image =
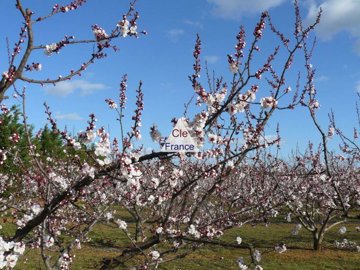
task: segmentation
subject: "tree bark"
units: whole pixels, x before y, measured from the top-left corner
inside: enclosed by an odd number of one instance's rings
[[[316,251],[320,251],[322,248],[322,243],[324,235],[324,233],[319,233],[318,231],[314,231],[316,232],[313,232],[313,249]]]

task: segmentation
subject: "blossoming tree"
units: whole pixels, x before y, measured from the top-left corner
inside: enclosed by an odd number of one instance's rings
[[[249,34],[242,26],[236,37],[235,52],[227,56],[231,77],[228,83],[224,78],[211,78],[207,73],[208,85],[199,78],[202,72],[201,53],[201,38],[197,36],[193,55],[194,59],[193,74],[189,76],[195,99],[191,99],[184,112],[184,116],[201,151],[197,153],[155,152],[146,155],[135,141],[141,138],[141,124],[144,99],[141,81],[136,92],[136,110],[130,118],[125,109],[128,77],[124,76],[120,84],[119,97],[105,99],[108,106],[116,112],[121,125],[120,138],[111,139],[104,127],[96,128],[96,115],[90,114],[86,131],[75,136],[59,129],[48,105],[44,107],[53,133],[60,136],[63,141],[63,154],[67,157],[48,156],[44,160],[33,142],[26,114],[26,90],[15,90],[21,98],[27,150],[31,157],[32,167],[25,166],[14,151],[0,150],[0,162],[6,159],[13,161],[21,170],[15,174],[1,174],[1,190],[0,209],[5,217],[11,215],[11,222],[18,228],[13,236],[1,238],[0,268],[14,267],[25,246],[39,248],[46,269],[67,269],[71,266],[74,247],[80,248],[88,233],[100,222],[113,223],[129,240],[129,245],[123,249],[116,258],[109,258],[103,262],[103,269],[116,268],[135,256],[137,269],[152,269],[169,260],[183,256],[204,244],[249,249],[251,261],[247,263],[239,259],[239,266],[244,269],[251,265],[260,270],[261,253],[252,246],[239,240],[227,243],[218,238],[228,229],[274,216],[279,206],[283,202],[271,175],[258,173],[253,169],[260,165],[260,150],[280,143],[279,129],[275,138],[267,138],[265,129],[275,113],[293,109],[300,105],[308,106],[312,111],[319,103],[314,99],[311,86],[312,78],[308,64],[304,71],[307,76],[292,87],[289,82],[289,74],[299,72],[292,69],[296,57],[306,55],[306,64],[311,59],[308,50],[308,38],[320,19],[320,13],[314,23],[307,27],[303,26],[297,1],[295,1],[295,25],[292,37],[287,37],[275,27],[269,14],[264,11],[254,29]],[[20,39],[10,56],[9,69],[4,72],[0,85],[0,96],[2,100],[7,89],[20,81],[36,84],[55,83],[69,79],[82,72],[97,59],[105,56],[104,51],[115,46],[111,44],[116,37],[137,36],[137,21],[139,17],[132,3],[128,11],[108,35],[99,25],[93,25],[94,40],[76,40],[68,35],[61,41],[48,45],[34,45],[32,26],[60,13],[69,12],[83,5],[86,1],[75,1],[65,6],[55,5],[51,14],[34,19],[31,11],[23,7],[21,0],[16,0],[17,6],[24,19],[24,26],[21,30]],[[58,53],[66,46],[90,42],[96,44],[96,50],[89,59],[66,76],[42,80],[29,79],[24,72],[41,68],[41,63],[28,64],[29,55],[35,50],[43,50],[48,54]],[[261,42],[267,24],[270,33],[278,37],[278,44],[270,55],[260,54]],[[128,211],[135,223],[134,229],[118,214],[119,207]],[[160,144],[165,140],[155,126],[150,129],[151,138]],[[200,105],[198,112],[190,116],[188,106]],[[260,58],[264,63],[256,68],[253,62],[254,57]],[[132,127],[126,132],[123,121],[132,121]],[[21,56],[20,49],[26,39],[28,45]],[[280,245],[276,249],[281,253],[285,248]],[[1,117],[6,117],[7,111],[4,107]],[[330,196],[339,194],[332,188]],[[283,189],[287,185],[286,181],[280,184]],[[174,117],[173,125],[179,120]],[[16,139],[13,148],[17,149]]]

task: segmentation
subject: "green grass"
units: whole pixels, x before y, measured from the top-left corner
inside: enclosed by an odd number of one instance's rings
[[[360,269],[360,253],[334,249],[333,242],[345,238],[360,244],[360,233],[354,228],[360,224],[352,223],[346,224],[347,232],[341,237],[338,233],[338,227],[327,233],[324,240],[324,250],[318,252],[312,251],[311,234],[302,228],[298,236],[290,236],[294,224],[278,223],[267,226],[259,224],[255,226],[247,225],[229,230],[223,235],[222,240],[234,243],[237,236],[241,236],[244,242],[253,244],[262,254],[261,266],[268,270],[297,270],[301,269],[308,270],[356,270]],[[129,241],[124,233],[116,227],[108,224],[98,224],[89,235],[90,242],[82,244],[82,249],[76,251],[72,269],[99,269],[104,258],[113,258],[121,253],[122,248],[129,245]],[[199,270],[208,269],[212,270],[222,269],[226,270],[237,269],[236,259],[243,256],[246,262],[250,261],[248,250],[242,249],[224,248],[206,245],[183,258],[160,265],[158,269],[169,270]],[[15,269],[23,270],[44,269],[38,249],[27,249],[26,255],[22,257]],[[283,254],[279,254],[273,251],[273,245],[284,241],[288,247],[294,247]],[[3,228],[0,232],[2,236],[12,234],[16,228],[12,225],[2,223]],[[129,225],[129,230],[133,231],[133,224]],[[161,244],[157,247],[161,250]],[[125,269],[120,267],[117,269]]]

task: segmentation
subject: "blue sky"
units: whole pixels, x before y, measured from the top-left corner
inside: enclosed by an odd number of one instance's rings
[[[235,38],[240,25],[244,25],[250,38],[252,32],[262,10],[268,9],[279,29],[286,33],[292,33],[294,20],[292,2],[288,0],[150,0],[138,0],[137,9],[140,13],[139,28],[146,30],[149,34],[138,39],[130,38],[119,39],[115,43],[120,49],[118,53],[109,52],[109,57],[100,60],[82,75],[64,84],[46,87],[27,85],[27,104],[29,121],[39,128],[47,122],[42,103],[46,100],[61,126],[67,126],[70,131],[83,129],[88,115],[94,112],[99,120],[98,125],[108,127],[113,136],[119,133],[115,112],[108,109],[104,101],[107,98],[117,99],[120,80],[123,74],[128,73],[128,107],[125,115],[129,120],[133,113],[135,98],[135,90],[139,80],[143,81],[145,104],[142,132],[144,138],[143,142],[145,147],[154,147],[149,137],[149,127],[155,122],[165,136],[171,131],[171,119],[182,115],[185,103],[191,98],[193,91],[187,78],[192,72],[193,59],[192,54],[196,33],[200,34],[203,46],[201,58],[208,61],[210,70],[215,70],[216,74],[230,79],[226,55],[234,52]],[[360,90],[360,15],[360,0],[300,0],[302,15],[306,22],[311,20],[320,6],[324,9],[322,21],[317,31],[317,44],[312,62],[316,70],[316,80],[321,106],[318,112],[323,125],[327,127],[327,113],[333,109],[340,124],[346,132],[351,132],[352,126],[356,123],[355,110],[356,92]],[[100,1],[88,0],[88,3],[76,11],[61,14],[35,26],[35,44],[49,44],[59,41],[65,35],[73,35],[77,38],[92,38],[91,25],[95,23],[110,31],[128,8],[127,1],[110,0]],[[278,112],[269,127],[269,135],[273,132],[273,126],[279,121],[285,152],[297,145],[303,145],[310,139],[318,140],[310,121],[303,107],[291,112]],[[40,52],[36,53],[31,60],[42,63],[43,69],[39,72],[28,74],[36,78],[57,77],[78,66],[87,59],[94,45],[85,45],[65,48],[60,54],[49,57]],[[16,42],[21,22],[20,14],[14,7],[14,1],[0,1],[0,8],[4,14],[0,18],[2,29],[0,33],[0,70],[6,71],[7,56],[6,37],[10,40],[10,46]],[[35,17],[49,13],[55,3],[66,4],[66,1],[23,0],[24,5],[35,12]],[[266,32],[262,46],[262,52],[269,52],[279,43]],[[294,74],[302,68],[302,61],[294,66]],[[258,97],[267,96],[266,90],[258,93]],[[26,83],[18,82],[17,87],[21,88]],[[288,81],[295,82],[295,76]],[[8,99],[7,104],[14,102]]]

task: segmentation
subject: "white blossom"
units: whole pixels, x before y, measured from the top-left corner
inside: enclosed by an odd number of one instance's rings
[[[34,69],[38,71],[41,71],[42,67],[42,64],[40,63],[35,65],[34,64]]]
[[[8,267],[13,268],[14,268],[17,262],[18,258],[18,256],[14,254],[10,254],[6,257],[7,265]]]
[[[54,44],[46,45],[45,48],[44,53],[49,56],[57,49],[57,45],[56,43],[52,43]]]
[[[160,257],[160,253],[157,251],[152,251],[149,253],[149,257],[150,256],[152,260],[158,260]]]
[[[120,27],[121,35],[122,37],[126,37],[128,35],[129,31],[129,24],[130,24],[128,20],[125,19],[123,20],[117,24],[117,27]]]
[[[275,246],[275,251],[281,254],[282,253],[284,253],[287,249],[285,244],[280,244]]]
[[[255,250],[253,254],[254,259],[256,262],[260,262],[261,260],[261,254],[259,250]]]
[[[318,109],[320,107],[320,103],[316,100],[312,100],[314,101],[311,101],[309,105],[311,109]]]
[[[238,64],[235,62],[233,62],[229,64],[229,68],[232,73],[235,74],[238,72],[239,68],[238,69]]]
[[[106,220],[109,221],[112,219],[113,219],[113,214],[109,212],[108,211],[105,215]]]
[[[31,211],[34,212],[32,213],[36,215],[40,213],[42,210],[41,206],[37,204],[36,204],[32,206],[31,209]]]
[[[130,27],[129,30],[131,34],[137,34],[137,25],[134,25]]]
[[[16,253],[20,255],[23,255],[25,251],[25,244],[21,242],[16,242],[18,243],[15,243],[13,250]]]
[[[192,224],[189,226],[188,233],[196,238],[200,238],[200,234],[196,229],[195,225]]]
[[[244,260],[243,257],[239,257],[241,258],[238,258],[237,262],[240,270],[247,270],[248,268],[248,266],[246,265]]]
[[[236,240],[237,244],[239,244],[239,246],[242,242],[242,238],[239,236],[235,238],[237,239]]]
[[[338,232],[340,233],[338,234],[345,234],[347,230],[345,226],[341,226],[343,227],[340,227]]]
[[[119,228],[123,230],[127,230],[127,223],[124,221],[120,219],[118,219],[114,222],[119,226]]]

